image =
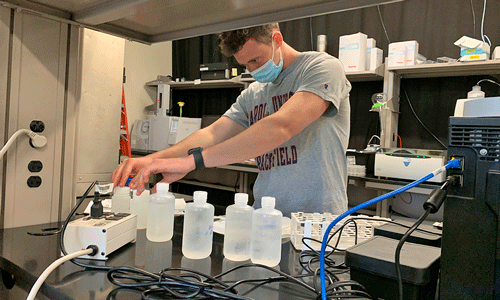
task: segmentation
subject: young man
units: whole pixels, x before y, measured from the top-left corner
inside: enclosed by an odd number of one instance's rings
[[[174,146],[145,157],[126,159],[113,174],[114,185],[124,186],[130,172],[138,173],[129,185],[141,193],[151,174],[162,173],[164,182],[173,182],[180,179],[192,170],[235,163],[254,158],[260,171],[254,187],[255,207],[260,207],[261,196],[276,196],[276,207],[287,217],[292,212],[328,212],[339,214],[347,210],[347,198],[346,194],[347,176],[345,152],[348,144],[350,117],[349,93],[351,86],[346,78],[340,61],[326,53],[310,52],[300,53],[285,43],[277,23],[227,32],[219,34],[221,51],[226,55],[232,55],[251,72],[256,81],[243,91],[229,110],[217,122],[196,132]]]

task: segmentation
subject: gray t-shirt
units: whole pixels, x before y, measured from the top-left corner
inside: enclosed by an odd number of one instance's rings
[[[347,182],[346,151],[349,137],[350,115],[349,93],[351,86],[345,75],[343,66],[339,60],[328,54],[319,52],[303,52],[271,83],[264,83],[255,82],[242,92],[233,105],[224,115],[246,128],[278,110],[288,99],[298,92],[308,92],[316,94],[324,100],[332,103],[324,114],[288,141],[271,151],[255,158],[259,171],[254,187],[255,208],[261,208],[261,196],[276,197],[276,208],[288,217],[293,212],[328,212],[339,214],[347,210],[347,199],[346,188]]]

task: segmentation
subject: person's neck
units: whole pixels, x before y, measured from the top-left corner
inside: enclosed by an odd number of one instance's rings
[[[283,58],[283,70],[287,68],[300,54],[300,52],[294,49],[284,42],[281,48],[281,50]]]

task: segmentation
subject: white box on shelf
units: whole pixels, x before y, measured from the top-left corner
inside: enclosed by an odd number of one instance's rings
[[[405,65],[415,65],[417,60],[418,50],[419,52],[419,45],[417,41],[407,41],[409,42],[405,42],[404,41],[406,50],[405,61]]]
[[[411,65],[415,65],[418,52],[419,48],[419,45],[417,41],[406,41],[402,42],[398,42],[389,44],[388,63],[388,67],[393,67]]]
[[[365,71],[375,71],[383,62],[383,50],[378,48],[371,48],[368,54],[367,55]]]
[[[406,47],[403,44],[399,43],[390,43],[388,49],[388,67],[393,67],[404,66],[405,64]]]
[[[366,51],[367,39],[367,35],[362,33],[358,33],[350,35],[340,36],[339,49],[339,59],[342,63],[346,72],[352,72],[365,71]]]
[[[499,46],[495,47],[495,48],[492,54],[492,59],[500,59],[500,46]]]
[[[367,41],[367,48],[375,48],[376,46],[376,40],[373,38],[368,38]]]

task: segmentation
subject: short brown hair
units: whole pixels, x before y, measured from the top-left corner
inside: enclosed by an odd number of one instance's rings
[[[273,40],[271,36],[274,31],[279,31],[279,24],[277,23],[270,24],[252,27],[229,31],[223,32],[218,34],[220,41],[219,47],[220,47],[222,54],[228,57],[232,56],[240,50],[243,46],[249,39],[253,39],[259,42],[264,43],[269,43]]]

